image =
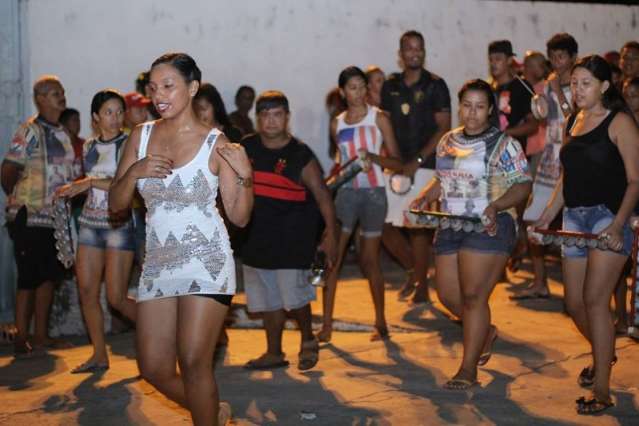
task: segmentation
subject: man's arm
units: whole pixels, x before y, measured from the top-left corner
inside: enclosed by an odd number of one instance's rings
[[[14,190],[15,186],[19,180],[23,169],[18,165],[14,163],[4,160],[1,166],[1,178],[0,178],[3,191],[8,196],[12,194]]]
[[[329,261],[329,268],[336,264],[337,254],[336,236],[337,232],[335,209],[331,195],[322,177],[320,166],[314,158],[302,169],[302,179],[303,183],[311,192],[317,203],[321,214],[325,223],[325,230],[322,239],[321,247],[326,254]]]
[[[451,129],[451,113],[447,111],[445,112],[437,112],[434,114],[434,118],[437,125],[437,130],[431,137],[418,155],[423,159],[424,159],[434,153],[439,141],[444,135],[447,132]],[[404,168],[404,174],[408,176],[413,176],[422,163],[416,158],[408,163]]]

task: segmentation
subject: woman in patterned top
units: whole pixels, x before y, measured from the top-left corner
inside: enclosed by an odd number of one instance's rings
[[[220,404],[211,362],[215,346],[235,289],[235,269],[227,231],[215,206],[218,184],[228,220],[241,228],[248,223],[253,206],[252,168],[243,148],[230,142],[219,130],[208,127],[199,120],[193,108],[193,100],[201,83],[201,73],[194,60],[184,53],[168,53],[155,60],[151,67],[149,88],[152,101],[161,118],[135,128],[124,151],[110,194],[109,205],[113,211],[128,209],[137,186],[147,208],[146,236],[146,254],[138,290],[137,357],[141,375],[169,398],[190,410],[194,425],[225,424],[230,414],[229,404]],[[176,360],[180,367],[180,375],[176,370]]]
[[[121,94],[111,89],[106,89],[97,93],[93,98],[91,105],[91,114],[98,136],[87,141],[83,147],[83,163],[86,177],[60,188],[58,195],[70,197],[86,193],[87,195],[79,220],[78,248],[76,262],[76,273],[79,289],[83,315],[93,347],[93,353],[89,360],[73,369],[72,373],[93,373],[103,371],[109,368],[108,356],[105,344],[103,311],[100,303],[101,283],[105,280],[108,303],[133,322],[136,317],[135,301],[126,297],[135,246],[133,229],[128,210],[119,215],[110,214],[108,207],[108,190],[116,170],[119,156],[127,137],[123,130],[125,102]]]
[[[490,85],[481,79],[467,81],[459,92],[459,114],[463,126],[449,132],[439,141],[436,152],[436,175],[412,204],[412,208],[423,209],[439,199],[443,213],[482,218],[487,223],[485,232],[456,231],[450,228],[437,230],[434,242],[437,290],[440,301],[463,322],[463,360],[458,372],[445,384],[445,388],[463,390],[477,384],[477,367],[487,362],[498,330],[492,325],[488,300],[516,242],[516,206],[528,198],[531,188],[531,180],[525,155],[518,141],[490,125],[489,118],[495,104]]]

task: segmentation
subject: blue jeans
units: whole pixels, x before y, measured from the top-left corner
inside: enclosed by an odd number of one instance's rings
[[[563,211],[563,230],[572,232],[576,232],[596,234],[600,233],[613,222],[615,216],[604,204],[585,207],[565,207]],[[633,239],[633,233],[628,223],[625,223],[622,230],[623,242],[623,249],[618,253],[628,256],[631,254]],[[587,246],[582,248],[575,246],[562,246],[562,256],[576,258],[583,257],[587,257],[589,248]]]

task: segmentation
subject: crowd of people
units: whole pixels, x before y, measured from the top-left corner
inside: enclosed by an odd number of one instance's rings
[[[234,99],[238,110],[228,114],[216,86],[204,82],[195,60],[183,52],[162,54],[136,81],[137,91],[123,95],[111,88],[97,91],[90,106],[93,137],[80,139],[79,111],[67,107],[62,82],[54,75],[41,76],[32,87],[37,113],[18,129],[2,164],[2,188],[8,196],[7,218],[18,270],[15,357],[28,357],[66,343],[48,336],[48,317],[55,285],[66,272],[57,257],[52,208],[54,199],[69,199],[79,226],[74,268],[82,310],[94,353],[70,373],[95,373],[109,369],[99,292],[104,281],[109,305],[136,326],[137,363],[142,377],[171,399],[190,410],[194,424],[226,423],[231,407],[219,400],[212,362],[217,344],[228,344],[223,325],[236,289],[236,262],[240,262],[249,313],[262,313],[267,351],[244,366],[249,369],[272,369],[290,365],[282,349],[282,334],[287,316],[296,320],[301,335],[297,368],[309,370],[319,362],[319,343],[331,341],[333,314],[341,265],[354,233],[361,269],[370,286],[375,322],[373,341],[391,338],[384,311],[385,290],[379,252],[383,246],[407,273],[398,297],[416,304],[430,303],[429,286],[432,282],[440,303],[463,324],[463,357],[458,371],[444,387],[461,391],[477,384],[477,368],[487,363],[499,331],[491,319],[489,297],[506,269],[516,270],[526,254],[532,259],[534,280],[513,299],[550,297],[542,244],[526,234],[528,226],[598,235],[608,248],[562,247],[565,309],[592,348],[593,362],[577,375],[579,385],[592,388],[592,395],[577,399],[578,414],[595,414],[613,406],[609,388],[611,369],[615,362],[614,333],[627,329],[626,276],[633,240],[630,223],[639,202],[639,42],[627,42],[617,54],[579,56],[577,41],[568,33],[555,34],[547,41],[547,52],[528,51],[520,64],[509,40],[495,40],[488,47],[490,80],[470,79],[457,92],[460,126],[452,130],[451,96],[445,79],[425,69],[426,42],[417,30],[402,34],[398,52],[403,70],[387,76],[378,66],[343,68],[326,100],[331,118],[329,152],[336,164],[335,175],[360,167],[332,193],[313,150],[288,131],[292,112],[286,94],[271,89],[258,95],[249,85],[240,87]],[[310,303],[317,297],[310,270],[320,251],[326,257],[322,329],[314,335]],[[416,225],[415,213],[433,211],[482,222],[482,228],[426,228]],[[136,303],[126,292],[135,263],[141,266]],[[614,293],[616,324],[609,308]],[[254,104],[256,123],[249,117]],[[28,335],[34,317],[34,334]]]

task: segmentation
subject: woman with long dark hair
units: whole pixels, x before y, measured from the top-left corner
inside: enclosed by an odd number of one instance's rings
[[[241,130],[232,125],[227,114],[225,106],[221,96],[215,86],[209,83],[203,83],[196,94],[193,103],[195,112],[199,119],[208,126],[215,128],[223,132],[230,141],[235,143],[239,142],[242,136]]]
[[[445,134],[436,147],[436,175],[412,203],[411,208],[424,209],[435,201],[439,201],[443,212],[457,215],[481,218],[488,222],[486,231],[481,232],[447,229],[437,229],[434,243],[437,293],[440,300],[449,311],[463,321],[463,359],[459,370],[444,386],[449,389],[464,390],[477,384],[477,367],[487,362],[491,354],[491,346],[497,335],[497,328],[491,324],[491,314],[488,301],[497,281],[500,277],[517,240],[516,206],[528,198],[532,185],[525,154],[518,141],[490,124],[490,115],[495,107],[492,89],[487,82],[477,79],[466,82],[459,92],[459,115],[463,125]]]
[[[192,103],[200,85],[201,73],[194,60],[184,53],[168,53],[155,60],[151,66],[149,88],[152,101],[161,118],[134,129],[127,144],[111,189],[109,206],[116,212],[128,208],[137,186],[147,207],[146,253],[138,290],[137,359],[142,376],[170,399],[189,409],[195,425],[225,424],[231,412],[227,403],[220,404],[211,361],[216,343],[235,290],[235,269],[227,231],[215,205],[218,185],[229,221],[242,227],[248,222],[253,205],[252,170],[244,149],[238,145],[230,143],[222,133],[203,124],[195,114]],[[176,372],[176,359],[181,373]]]
[[[93,353],[90,359],[72,370],[72,374],[101,372],[109,368],[108,356],[105,343],[103,311],[100,302],[101,284],[104,279],[109,305],[134,322],[136,318],[136,305],[134,300],[127,297],[129,278],[135,250],[135,242],[133,226],[128,209],[124,209],[117,215],[108,210],[108,194],[127,136],[123,131],[124,115],[126,105],[123,96],[115,90],[106,89],[94,94],[91,105],[91,114],[94,127],[98,132],[97,136],[88,140],[83,147],[83,168],[87,176],[63,187],[58,192],[59,196],[73,197],[80,194],[88,194],[79,218],[78,247],[76,261],[76,272],[83,316],[93,348]]]
[[[609,304],[616,282],[631,251],[632,235],[628,220],[639,198],[639,131],[621,96],[613,84],[610,67],[603,57],[592,55],[583,58],[574,65],[571,75],[572,97],[578,109],[566,122],[563,145],[560,154],[563,171],[552,198],[536,226],[545,229],[563,207],[563,228],[568,231],[597,234],[608,243],[608,251],[595,248],[563,247],[563,268],[566,308],[581,333],[591,344],[594,363],[581,372],[577,382],[585,388],[594,385],[592,397],[577,399],[577,413],[582,414],[594,414],[613,406],[609,388],[611,366],[616,362],[614,326]]]

